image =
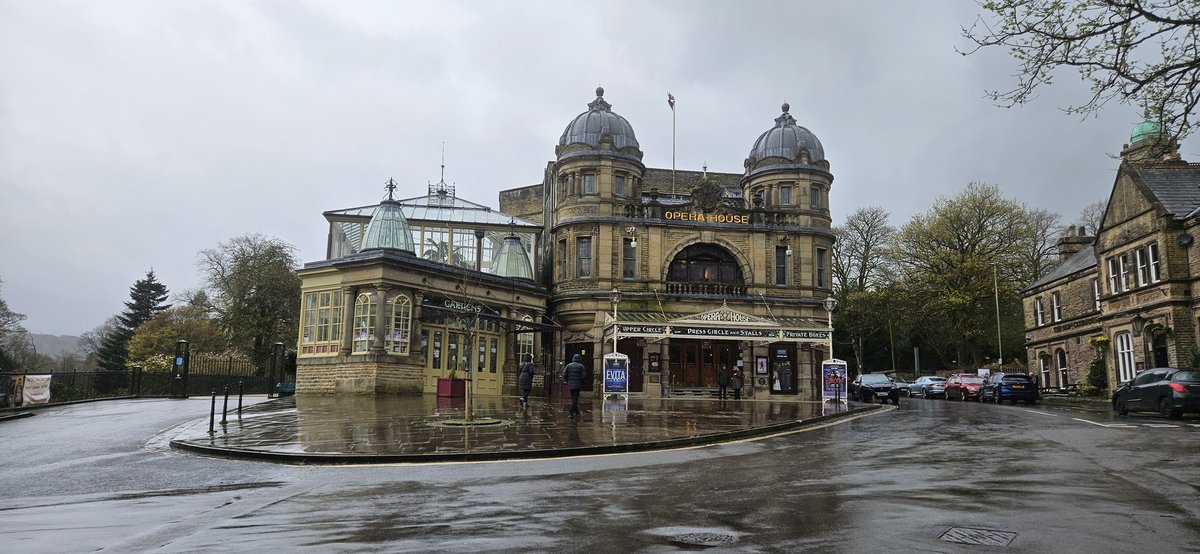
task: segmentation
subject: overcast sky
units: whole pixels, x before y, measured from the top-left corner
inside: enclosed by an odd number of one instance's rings
[[[1016,65],[1003,50],[962,57],[960,28],[974,20],[978,8],[962,0],[885,2],[568,2],[146,1],[62,2],[0,0],[0,294],[33,333],[81,334],[123,310],[130,286],[152,268],[172,293],[199,287],[198,251],[250,232],[273,236],[296,246],[302,262],[323,258],[327,231],[322,211],[377,203],[387,178],[395,178],[404,197],[421,196],[437,178],[444,141],[447,179],[462,198],[497,207],[497,190],[537,183],[562,131],[604,85],[606,100],[633,125],[648,167],[671,167],[671,113],[665,101],[668,89],[677,97],[677,168],[738,172],[755,139],[772,125],[782,103],[822,141],[835,178],[831,200],[835,225],[860,206],[883,205],[897,226],[974,180],[998,184],[1015,200],[1057,212],[1069,224],[1086,204],[1107,198],[1118,162],[1113,159],[1140,118],[1137,108],[1113,104],[1094,119],[1064,115],[1059,109],[1085,99],[1087,88],[1070,74],[1031,105],[1012,109],[995,108],[983,91],[1012,85]],[[1197,158],[1184,143],[1183,158]]]

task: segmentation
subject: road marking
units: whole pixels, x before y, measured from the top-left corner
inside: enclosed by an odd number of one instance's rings
[[[1179,427],[1178,425],[1170,424],[1144,424],[1145,426],[1155,428],[1175,428]]]
[[[1072,418],[1074,420],[1098,426],[1109,428],[1137,428],[1137,425],[1121,424],[1107,424],[1101,423],[1079,418]]]
[[[1027,409],[1022,410],[1031,413],[1055,417],[1059,417],[1059,415],[1035,410]]]
[[[1194,427],[1200,427],[1200,424],[1188,424],[1189,426]]]

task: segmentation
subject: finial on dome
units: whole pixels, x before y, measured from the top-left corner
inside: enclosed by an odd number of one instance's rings
[[[596,89],[596,93],[597,97],[603,97],[604,91],[603,87],[599,85]]]
[[[387,200],[391,201],[394,200],[393,193],[397,186],[394,179],[390,178],[386,183],[387,195],[388,193]]]
[[[781,107],[783,113],[788,113],[790,109],[790,107],[789,103],[785,102],[784,102]]]

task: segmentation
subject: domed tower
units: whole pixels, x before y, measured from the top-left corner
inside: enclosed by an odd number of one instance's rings
[[[604,88],[596,88],[596,98],[588,104],[588,109],[574,118],[565,128],[556,147],[556,155],[546,179],[546,228],[549,234],[544,243],[552,251],[542,259],[553,260],[545,272],[557,302],[556,318],[566,327],[568,336],[578,336],[592,329],[597,311],[608,305],[609,291],[622,283],[621,265],[612,260],[621,260],[629,237],[622,232],[641,203],[641,192],[645,169],[642,152],[632,126],[624,117],[612,111],[612,106],[604,99]]]
[[[783,282],[800,290],[802,295],[821,297],[829,294],[832,289],[830,265],[830,255],[833,242],[829,204],[829,194],[833,178],[821,143],[809,129],[799,125],[790,113],[790,106],[785,102],[774,125],[759,136],[744,163],[745,172],[740,182],[747,207],[761,214],[760,218],[777,226],[780,232],[770,237],[767,253],[777,270],[772,280],[776,284]]]
[[[645,168],[641,160],[643,155],[632,127],[626,119],[611,110],[611,105],[603,98],[604,88],[597,87],[595,100],[588,104],[588,110],[575,117],[566,127],[556,148],[554,209],[577,204],[590,204],[598,206],[600,214],[620,213],[623,206],[640,201],[640,187]]]
[[[1163,128],[1162,124],[1153,117],[1150,111],[1146,110],[1143,121],[1135,126],[1131,133],[1130,143],[1124,145],[1121,154],[1123,160],[1130,162],[1171,161],[1179,160],[1178,145]]]

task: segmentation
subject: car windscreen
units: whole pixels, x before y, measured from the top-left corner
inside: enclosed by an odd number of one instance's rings
[[[1022,375],[1004,375],[1001,380],[1005,382],[1029,382],[1030,380],[1028,376]]]
[[[931,377],[927,379],[930,382],[940,383],[944,383],[946,380],[945,378],[937,377]]]
[[[890,381],[887,376],[883,375],[875,374],[867,374],[862,376],[862,382],[868,384],[889,383]]]
[[[979,377],[964,377],[959,380],[963,383],[976,384],[983,384],[983,379]]]
[[[1200,371],[1183,370],[1175,373],[1172,377],[1172,381],[1200,382]]]

